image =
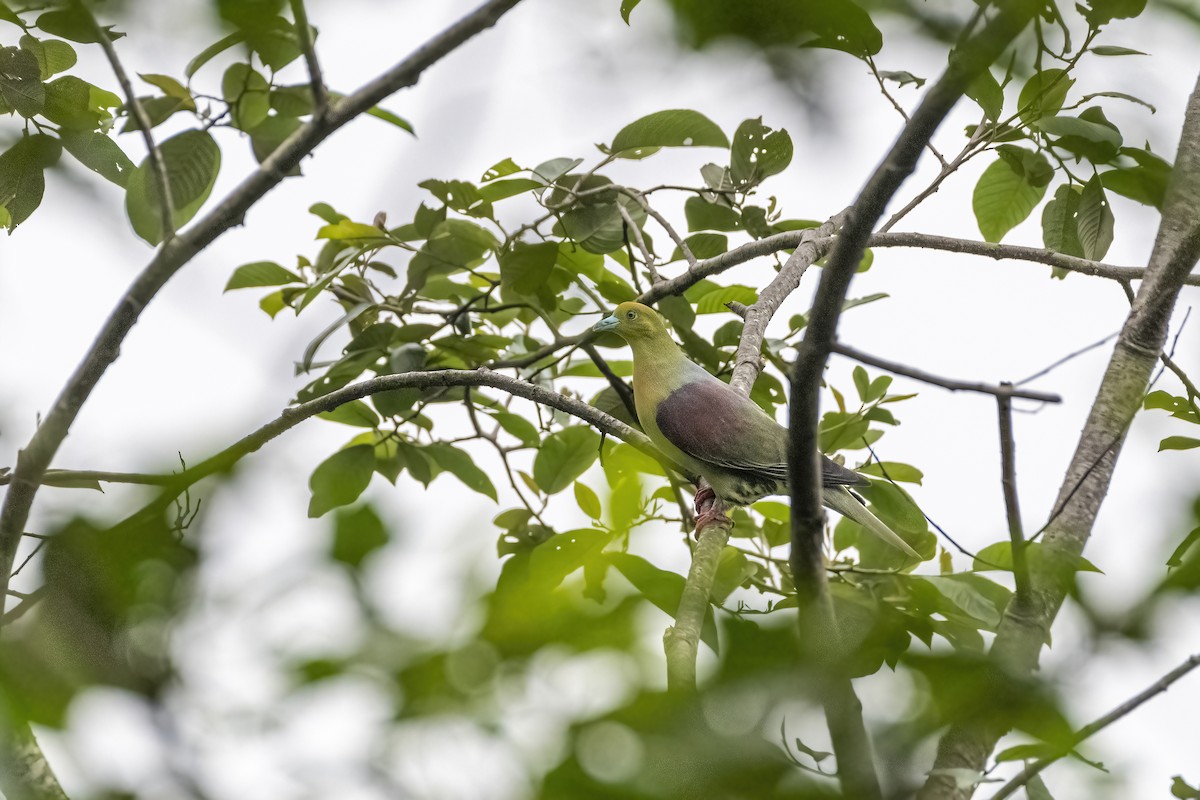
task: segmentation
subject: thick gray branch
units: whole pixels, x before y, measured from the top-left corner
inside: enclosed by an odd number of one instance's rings
[[[0,789],[8,800],[68,800],[27,723],[11,717],[5,720],[3,733],[0,737]]]

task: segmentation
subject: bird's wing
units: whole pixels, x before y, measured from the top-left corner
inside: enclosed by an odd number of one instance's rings
[[[655,422],[664,437],[690,457],[726,470],[751,473],[786,482],[788,476],[787,457],[788,432],[753,402],[711,375],[708,380],[699,380],[684,384],[667,395],[656,408]],[[828,486],[853,486],[868,483],[860,475],[826,458],[822,458],[823,483]]]

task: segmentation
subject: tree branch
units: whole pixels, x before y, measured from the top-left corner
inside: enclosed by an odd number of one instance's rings
[[[305,59],[310,79],[310,84],[314,102],[314,118],[319,119],[324,117],[328,110],[329,98],[316,52],[306,11],[303,0],[290,0],[290,5],[292,10],[299,43]]]
[[[990,800],[1004,800],[1049,766],[1064,757],[1068,756],[1079,744],[1110,725],[1131,713],[1156,696],[1167,691],[1170,686],[1200,665],[1200,653],[1191,656],[1174,669],[1145,690],[1083,728],[1072,737],[1071,744],[1058,754],[1038,759],[1007,783],[993,796]]]
[[[1025,554],[1026,543],[1020,514],[1015,471],[1015,440],[1013,429],[1011,396],[998,394],[996,398],[998,407],[1002,476],[1002,484],[1009,530],[1015,587],[1014,602],[1024,605],[1029,602],[1029,577]],[[1001,384],[1011,389],[1011,384]]]
[[[137,123],[148,153],[148,160],[161,201],[160,211],[163,230],[162,242],[166,243],[174,237],[174,204],[165,162],[152,134],[151,121],[135,92],[131,82],[118,57],[112,41],[85,3],[75,0],[73,4],[77,11],[87,19],[125,95],[128,107]]]
[[[983,393],[1005,398],[1022,398],[1047,403],[1062,403],[1062,397],[1056,394],[1017,389],[1012,384],[1006,383],[995,385],[973,382],[968,382],[937,376],[897,362],[884,359],[836,342],[831,348],[832,352],[875,367],[922,382],[942,387],[951,391],[966,391]]]
[[[5,730],[0,739],[0,789],[8,800],[69,800],[38,744],[28,723],[10,716],[5,722]]]
[[[802,232],[802,240],[780,270],[751,306],[741,315],[745,321],[734,361],[734,367],[730,385],[748,395],[760,371],[762,343],[769,323],[786,298],[797,288],[807,268],[826,255],[833,242],[833,235],[843,223],[847,212],[842,210],[819,227]]]
[[[1140,408],[1152,372],[1166,340],[1170,316],[1181,287],[1200,256],[1200,220],[1194,213],[1200,205],[1200,82],[1188,101],[1175,167],[1169,180],[1160,227],[1141,286],[1124,324],[1055,503],[1056,514],[1046,527],[1040,560],[1030,565],[1031,601],[1027,610],[1011,604],[1003,616],[989,655],[999,668],[1011,675],[1029,675],[1037,666],[1041,651],[1071,583],[1075,563],[1091,535],[1129,425]],[[999,725],[983,718],[951,725],[939,743],[935,770],[967,769],[982,772],[990,753],[1005,730]],[[951,778],[931,776],[919,794],[921,800],[965,800],[973,790],[959,790]]]
[[[978,34],[956,50],[947,69],[926,94],[887,155],[856,198],[822,273],[810,320],[791,377],[789,464],[792,503],[791,566],[801,607],[800,624],[811,626],[801,635],[830,637],[824,644],[824,664],[830,691],[824,692],[825,711],[838,764],[843,795],[867,800],[882,796],[859,706],[849,679],[836,670],[841,645],[826,582],[823,553],[824,516],[817,435],[820,381],[833,344],[840,314],[850,284],[874,226],[903,181],[914,171],[918,158],[943,120],[975,76],[992,64],[1035,14],[1037,5],[1029,0],[1015,0],[1000,6],[997,16]]]
[[[6,590],[15,553],[41,479],[78,414],[103,374],[119,355],[120,346],[146,306],[173,275],[216,238],[243,220],[247,210],[285,178],[287,174],[324,139],[395,91],[415,84],[423,72],[474,36],[492,26],[521,0],[490,0],[431,39],[391,69],[333,105],[326,117],[303,124],[217,205],[186,232],[166,241],[118,302],[80,364],[76,368],[28,444],[18,456],[9,491],[0,510],[0,589]]]

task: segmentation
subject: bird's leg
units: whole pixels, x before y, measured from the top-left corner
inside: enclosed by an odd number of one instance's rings
[[[697,515],[695,533],[698,539],[699,532],[709,525],[716,523],[729,524],[729,520],[724,511],[724,507],[717,497],[713,489],[706,483],[702,483],[695,494],[695,508]]]

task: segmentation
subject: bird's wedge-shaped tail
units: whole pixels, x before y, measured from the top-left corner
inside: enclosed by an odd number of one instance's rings
[[[921,556],[875,515],[847,489],[842,486],[825,486],[822,490],[822,500],[826,506],[859,524],[890,545],[919,560]]]

